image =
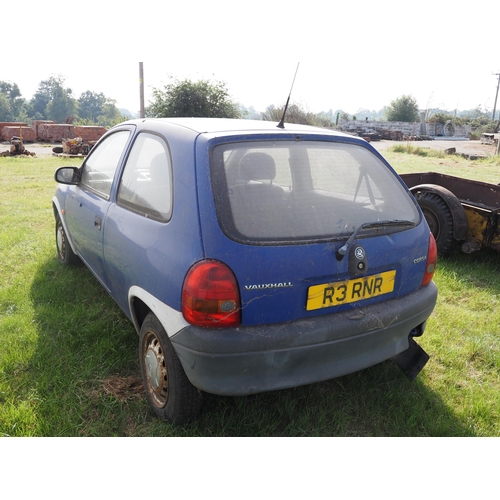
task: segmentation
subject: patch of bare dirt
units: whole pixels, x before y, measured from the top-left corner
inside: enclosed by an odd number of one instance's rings
[[[123,377],[117,376],[112,376],[103,381],[102,387],[105,393],[113,396],[122,401],[135,397],[139,395],[142,397],[144,392],[143,384],[141,378],[134,376]]]
[[[118,375],[114,375],[104,380],[98,381],[98,384],[86,393],[93,399],[99,399],[104,394],[112,396],[121,401],[125,401],[138,396],[142,397],[144,393],[144,388],[141,378],[133,375],[126,377],[122,377]]]

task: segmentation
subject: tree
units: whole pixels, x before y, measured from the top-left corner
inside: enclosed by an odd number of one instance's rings
[[[78,100],[78,117],[84,120],[88,120],[92,123],[96,123],[99,116],[102,114],[103,108],[106,103],[107,99],[103,93],[98,93],[88,90],[81,94]]]
[[[51,120],[57,123],[65,123],[70,118],[74,117],[77,108],[75,99],[72,98],[69,92],[61,87],[57,87],[54,91],[53,97],[46,107],[46,113],[47,119]]]
[[[410,95],[402,95],[402,96],[392,101],[388,107],[386,112],[388,121],[416,122],[419,121],[419,109],[416,101],[414,97]]]
[[[331,127],[334,125],[329,118],[322,115],[321,113],[317,114],[304,110],[299,104],[292,104],[288,106],[285,119],[285,123],[289,123],[302,124],[323,127]],[[266,111],[262,113],[263,120],[279,122],[283,116],[284,106],[277,107],[273,105],[266,107]]]
[[[186,79],[182,81],[175,81],[167,85],[163,89],[153,88],[153,101],[146,111],[147,116],[152,117],[197,117],[240,118],[240,109],[233,101],[229,94],[225,83],[219,81],[212,83],[208,80],[200,80],[196,82]]]
[[[4,94],[0,92],[0,121],[8,122],[10,121],[14,121],[10,103],[8,99]]]
[[[64,78],[61,76],[52,76],[47,80],[40,82],[39,87],[37,91],[30,102],[32,118],[41,119],[49,119],[59,123],[64,123],[69,116],[74,116],[76,112],[76,102],[72,95],[72,90],[68,88],[64,88]]]
[[[46,108],[48,104],[51,100],[53,95],[53,90],[55,86],[60,85],[63,81],[61,77],[57,77],[52,76],[48,80],[44,80],[39,83],[38,89],[33,96],[30,102],[31,112],[35,118],[45,118],[45,114]]]
[[[254,107],[255,106],[246,107],[242,104],[240,102],[239,106],[240,112],[241,117],[246,119],[255,120],[261,120],[262,118],[262,113],[257,111]]]
[[[127,120],[127,118],[122,115],[120,111],[116,106],[116,101],[107,98],[96,121],[97,124],[102,126],[111,127],[117,124]]]
[[[24,110],[26,103],[25,99],[22,98],[20,90],[17,84],[13,84],[5,81],[0,81],[0,121],[18,121],[24,114]]]
[[[97,93],[89,90],[82,93],[78,100],[78,116],[76,123],[83,125],[97,125],[111,127],[128,119],[122,115],[116,105],[116,101],[108,98],[102,93]]]

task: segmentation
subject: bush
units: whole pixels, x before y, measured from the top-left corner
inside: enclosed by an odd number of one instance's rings
[[[200,80],[196,82],[186,79],[182,81],[175,81],[161,89],[153,88],[153,94],[154,102],[145,110],[148,117],[204,117],[227,118],[240,118],[241,116],[239,108],[230,97],[225,83],[220,81],[213,83],[207,80]]]
[[[434,113],[429,119],[429,123],[440,123],[444,126],[447,122],[451,122],[456,125],[463,125],[467,123],[467,120],[463,119],[464,118],[459,118],[454,115],[441,112]]]
[[[331,120],[326,116],[305,111],[300,105],[294,104],[290,104],[287,110],[285,123],[291,123],[308,125],[328,128],[334,126]],[[267,107],[266,111],[262,113],[263,120],[279,122],[283,116],[284,106],[277,107],[273,105]]]
[[[414,122],[419,121],[419,109],[416,101],[414,97],[410,95],[404,95],[392,101],[388,107],[386,113],[388,122],[389,121]]]

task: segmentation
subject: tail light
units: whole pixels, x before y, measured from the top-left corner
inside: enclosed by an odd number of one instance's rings
[[[431,282],[436,268],[437,258],[437,247],[435,239],[431,231],[429,241],[428,253],[425,272],[422,282],[421,286],[425,286]]]
[[[241,308],[240,303],[239,291],[235,276],[229,267],[219,261],[211,260],[205,260],[197,263],[188,271],[184,283],[182,293],[182,312],[185,319],[193,325],[213,328],[238,326],[241,322],[240,312]]]

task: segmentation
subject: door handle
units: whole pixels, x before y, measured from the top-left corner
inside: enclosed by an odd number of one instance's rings
[[[94,225],[96,229],[100,231],[101,229],[102,219],[98,216],[96,216],[94,221]]]

